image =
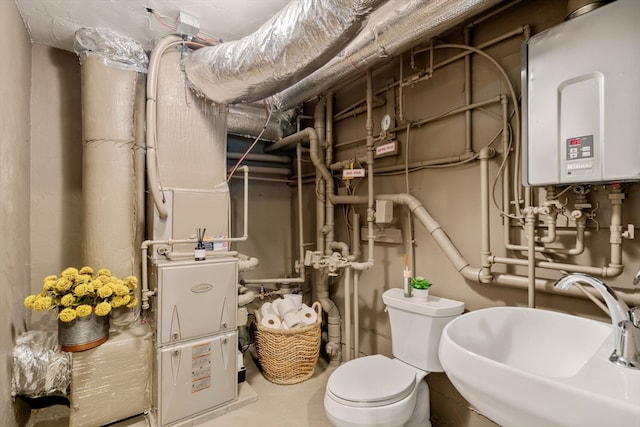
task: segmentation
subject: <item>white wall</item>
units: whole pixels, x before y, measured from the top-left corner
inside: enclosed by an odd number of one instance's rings
[[[29,105],[31,82],[31,44],[15,5],[14,1],[1,1],[0,6],[0,50],[5,53],[5,58],[0,63],[0,163],[0,194],[3,200],[0,204],[0,277],[0,358],[0,385],[0,417],[5,426],[17,425],[26,417],[27,411],[19,405],[12,405],[10,394],[11,375],[10,356],[17,336],[28,328],[26,312],[21,303],[30,290],[29,216],[30,212],[29,199],[30,192],[29,179],[30,163],[29,128],[30,122]]]

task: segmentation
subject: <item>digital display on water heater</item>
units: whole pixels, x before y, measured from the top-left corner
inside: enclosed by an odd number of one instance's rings
[[[567,148],[566,155],[566,160],[577,160],[594,157],[593,144],[593,135],[587,135],[585,136],[568,138],[566,141]]]

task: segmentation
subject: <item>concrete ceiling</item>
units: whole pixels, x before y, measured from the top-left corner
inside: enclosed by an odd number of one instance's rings
[[[154,40],[172,32],[167,26],[175,26],[176,20],[181,11],[196,18],[200,26],[200,37],[221,39],[225,41],[236,40],[253,33],[291,0],[15,0],[27,29],[33,42],[66,50],[73,51],[73,37],[76,30],[83,27],[105,28],[129,37],[137,41],[146,49],[151,49]],[[155,13],[150,13],[147,9],[151,9]]]

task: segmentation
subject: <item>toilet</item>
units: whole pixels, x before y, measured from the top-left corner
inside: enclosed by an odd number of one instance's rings
[[[330,376],[327,383],[324,399],[325,412],[330,422],[337,427],[376,426],[382,427],[409,426],[430,426],[429,390],[424,379],[429,372],[444,372],[438,356],[438,349],[442,332],[446,324],[462,313],[464,309],[464,302],[430,296],[426,302],[404,297],[403,290],[394,288],[384,292],[382,296],[390,321],[393,359],[379,354],[355,359],[341,365]]]

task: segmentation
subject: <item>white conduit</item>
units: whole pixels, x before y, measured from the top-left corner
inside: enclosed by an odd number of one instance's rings
[[[298,265],[300,278],[304,280],[305,278],[305,268],[304,259],[305,255],[304,240],[304,224],[303,207],[302,176],[302,145],[299,141],[296,146],[297,191],[298,205],[298,227],[299,249],[299,258]]]
[[[185,62],[185,70],[188,78],[197,92],[218,103],[231,104],[261,100],[290,86],[318,68],[332,58],[359,33],[372,11],[382,4],[382,0],[309,0],[305,1],[292,1],[254,33],[239,40],[202,48],[192,53]]]
[[[248,256],[243,254],[238,254],[237,256],[239,260],[238,267],[238,268],[240,272],[244,271],[248,271],[254,269],[259,265],[259,261],[257,258]]]
[[[367,69],[367,84],[366,96],[367,112],[366,124],[367,140],[366,144],[367,152],[367,176],[368,192],[367,201],[368,245],[368,260],[365,262],[355,262],[350,265],[355,270],[361,271],[370,269],[374,264],[374,244],[375,238],[374,227],[375,215],[374,182],[374,153],[373,122],[373,100],[372,77],[372,69]]]
[[[353,301],[354,309],[353,317],[354,341],[354,358],[359,358],[359,277],[360,273],[357,271],[353,271],[353,283],[354,303]]]
[[[351,358],[351,296],[351,281],[352,269],[348,267],[344,269],[344,298],[345,312],[344,316],[345,320],[344,335],[345,352],[343,356],[343,362],[348,362]]]
[[[292,158],[288,156],[284,156],[261,154],[249,154],[244,157],[247,161],[253,161],[271,163],[280,163],[289,164],[292,162]],[[243,157],[242,153],[234,152],[227,152],[227,159],[235,160],[239,160]]]
[[[359,358],[359,277],[360,273],[354,270],[353,275],[354,303],[353,317],[354,343],[354,358]],[[360,215],[354,212],[352,221],[353,227],[352,238],[353,254],[353,258],[357,260],[360,254]]]
[[[147,165],[147,173],[148,185],[151,197],[158,212],[159,218],[165,220],[168,216],[168,212],[164,205],[165,201],[164,197],[160,192],[158,175],[157,152],[156,147],[157,143],[156,126],[157,96],[157,77],[158,65],[165,50],[170,46],[183,41],[179,36],[168,36],[161,39],[153,49],[150,56],[149,69],[147,80],[147,98],[146,125],[147,133],[146,137],[147,147],[147,153],[146,157]]]

